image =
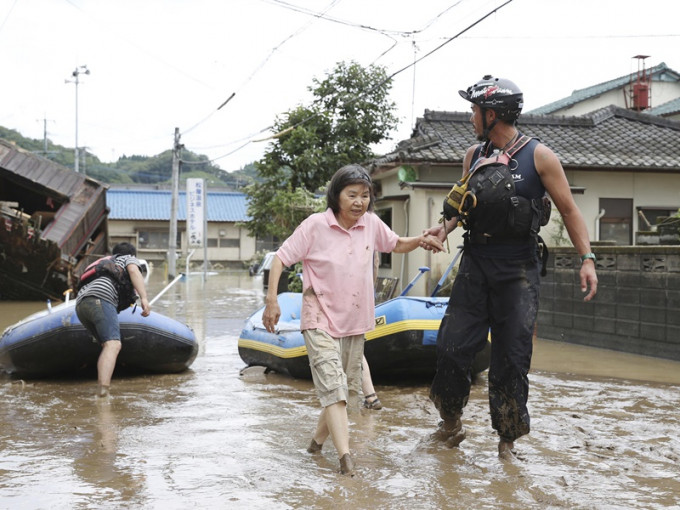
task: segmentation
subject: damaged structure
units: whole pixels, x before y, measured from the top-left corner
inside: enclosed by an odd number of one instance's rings
[[[75,274],[92,260],[108,252],[108,241],[106,185],[40,156],[24,150],[5,140],[0,141],[0,300],[35,300],[50,299],[63,300],[66,292],[73,287]]]

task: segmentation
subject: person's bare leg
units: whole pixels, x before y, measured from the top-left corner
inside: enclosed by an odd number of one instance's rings
[[[365,357],[362,358],[362,392],[364,396],[364,408],[380,410],[382,406],[376,393],[373,384],[369,366]]]
[[[326,419],[326,423],[339,458],[341,473],[352,476],[354,473],[354,463],[349,451],[349,429],[346,402],[342,401],[331,405],[325,408]]]
[[[339,457],[349,452],[349,430],[346,402],[342,401],[333,404],[325,408],[326,425]]]
[[[98,371],[99,396],[106,396],[108,392],[111,383],[111,379],[115,368],[116,361],[122,345],[120,340],[109,340],[103,344],[101,353],[98,359],[97,367]]]
[[[326,408],[324,408],[321,413],[318,420],[317,427],[313,436],[312,441],[310,445],[307,450],[310,453],[315,453],[321,451],[323,445],[330,433],[327,425],[326,418],[327,414],[326,412]]]
[[[373,385],[369,366],[365,357],[365,355],[362,359],[362,391],[364,396],[376,393]]]

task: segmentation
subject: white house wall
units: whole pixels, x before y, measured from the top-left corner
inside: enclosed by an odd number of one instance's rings
[[[599,172],[591,171],[566,171],[568,179],[573,186],[584,187],[586,192],[582,195],[575,195],[575,199],[586,221],[591,240],[594,240],[595,220],[599,212],[599,198],[622,198],[633,199],[633,230],[646,230],[639,225],[639,219],[635,213],[636,207],[666,207],[672,209],[677,208],[680,203],[680,179],[677,174],[638,172]]]
[[[577,103],[565,108],[553,112],[552,115],[580,116],[585,114],[610,105],[614,105],[625,108],[625,104],[624,95],[621,89],[616,89],[604,93],[600,95]]]
[[[624,198],[633,199],[633,230],[641,230],[634,207],[660,207],[677,208],[680,203],[680,180],[677,174],[654,173],[646,172],[587,171],[567,170],[566,174],[571,186],[585,189],[584,193],[575,193],[573,197],[584,218],[591,241],[596,241],[596,220],[599,213],[599,198]],[[442,204],[448,190],[425,188],[400,188],[396,171],[391,171],[375,177],[380,183],[383,196],[411,196],[408,200],[388,200],[377,203],[377,209],[392,208],[393,228],[400,236],[420,234],[423,230],[436,225],[441,215]],[[393,254],[393,266],[391,270],[380,270],[380,276],[399,277],[400,283],[399,288],[403,288],[418,272],[420,266],[430,267],[428,278],[422,277],[409,294],[423,296],[442,275],[462,243],[463,229],[459,228],[449,235],[450,253],[435,254],[419,249],[407,255]],[[556,220],[560,216],[554,206],[550,225],[541,229],[541,236],[549,246],[554,245],[554,237],[557,232]],[[458,170],[454,167],[437,169],[454,175]],[[408,215],[408,230],[406,225]]]
[[[210,262],[223,264],[228,263],[248,262],[254,257],[256,240],[248,234],[247,229],[237,226],[233,223],[219,223],[209,222],[206,239],[238,238],[240,247],[207,247],[207,257]],[[168,228],[168,221],[160,221],[109,220],[109,235],[111,239],[122,239],[129,240],[138,245],[138,232],[148,230],[157,231]],[[138,249],[139,255],[154,260],[165,260],[167,249]],[[185,226],[185,221],[179,221],[178,225],[181,241],[178,250],[184,256],[187,252],[187,246]],[[197,248],[191,258],[194,262],[203,260],[203,248]]]
[[[420,267],[426,266],[431,269],[415,283],[408,295],[426,295],[446,269],[462,241],[462,229],[457,229],[448,236],[451,253],[434,254],[420,248],[408,254],[392,254],[392,268],[388,270],[382,269],[379,276],[396,277],[400,279],[398,289],[403,289],[418,273]],[[381,209],[392,208],[393,229],[399,236],[418,236],[426,229],[438,225],[438,221],[441,216],[442,205],[446,193],[427,189],[401,190],[397,185],[397,189],[401,195],[409,193],[411,198],[407,201],[399,200],[380,202],[376,208]],[[383,192],[391,187],[384,182]],[[406,228],[406,219],[408,215],[409,229]]]
[[[680,83],[676,82],[658,82],[654,81],[652,85],[652,99],[651,106],[655,107],[676,99],[680,96]]]

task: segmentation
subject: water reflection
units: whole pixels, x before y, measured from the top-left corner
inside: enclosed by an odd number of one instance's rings
[[[80,489],[82,501],[88,504],[97,503],[103,506],[118,502],[123,506],[132,502],[143,506],[145,490],[145,477],[143,469],[136,469],[125,462],[124,454],[119,453],[119,436],[121,428],[120,416],[125,414],[124,401],[111,399],[101,399],[94,397],[93,402],[83,405],[81,409],[92,413],[85,417],[81,425],[83,438],[81,446],[82,454],[74,459],[73,464],[74,471],[80,478],[87,489]]]

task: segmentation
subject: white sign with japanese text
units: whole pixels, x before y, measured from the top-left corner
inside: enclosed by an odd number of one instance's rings
[[[188,178],[186,182],[187,190],[187,215],[186,220],[188,240],[188,246],[191,248],[202,247],[204,242],[204,234],[205,196],[204,180],[199,178]]]

